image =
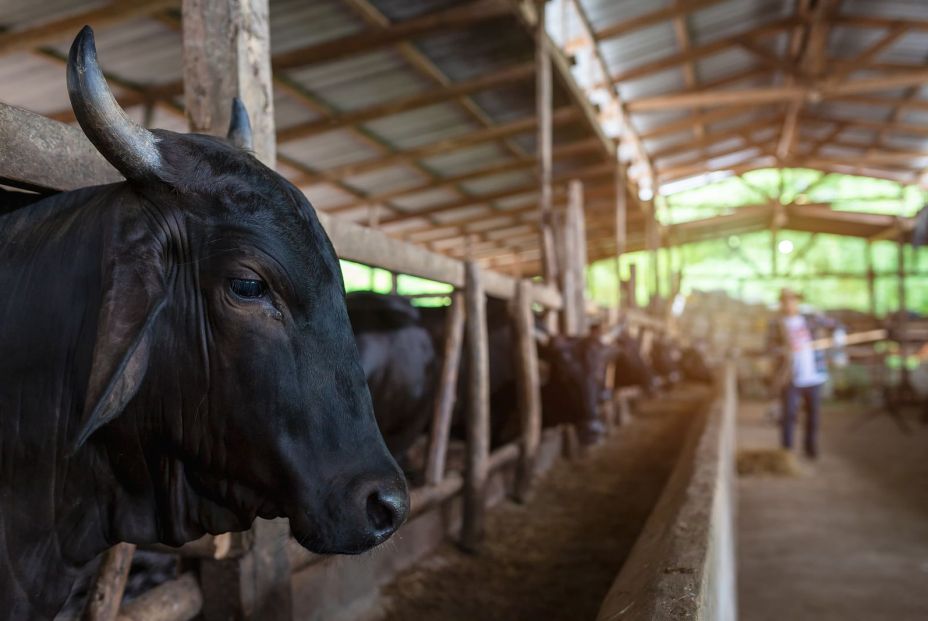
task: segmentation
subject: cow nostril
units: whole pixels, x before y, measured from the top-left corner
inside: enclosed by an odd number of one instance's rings
[[[396,495],[379,491],[375,491],[368,495],[366,502],[366,509],[370,527],[378,534],[389,534],[395,531],[405,518],[405,504]]]

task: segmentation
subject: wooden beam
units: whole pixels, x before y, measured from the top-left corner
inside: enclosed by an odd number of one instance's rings
[[[465,320],[465,301],[462,293],[454,292],[445,325],[445,336],[442,354],[440,377],[434,407],[425,473],[425,485],[437,485],[444,479],[447,450],[450,434],[452,418],[458,390],[458,375],[462,351],[463,335]]]
[[[93,582],[89,591],[81,617],[81,621],[116,621],[136,546],[129,543],[118,543],[105,552]]]
[[[761,118],[748,118],[745,122],[721,131],[709,133],[701,139],[669,145],[652,153],[652,158],[656,161],[668,157],[674,157],[698,149],[703,150],[733,138],[743,137],[758,130],[765,129],[782,121],[781,116],[766,116]],[[704,157],[715,157],[711,154]]]
[[[701,9],[709,7],[722,2],[722,0],[687,0],[689,1],[676,3],[670,6],[645,13],[636,17],[605,27],[594,33],[597,40],[602,40],[613,38],[669,20],[684,16]]]
[[[276,149],[270,55],[269,11],[266,0],[237,0],[217,3],[206,0],[184,0],[182,13],[185,107],[192,131],[224,136],[229,126],[232,97],[238,97],[247,109],[252,127],[255,155],[272,169],[276,163]]]
[[[517,356],[516,380],[521,427],[521,447],[515,494],[518,501],[525,502],[528,498],[534,473],[536,457],[540,439],[542,425],[540,383],[535,334],[534,318],[531,307],[530,282],[522,279],[518,285],[516,298],[512,308],[514,332],[516,336]]]
[[[727,37],[701,45],[693,47],[686,53],[681,52],[669,55],[628,69],[612,76],[612,81],[620,83],[637,79],[672,68],[685,63],[697,60],[725,51],[730,48],[739,45],[740,41],[746,38],[757,39],[777,33],[797,23],[795,15],[771,21],[738,34]]]
[[[841,65],[840,69],[831,75],[831,80],[841,81],[854,72],[867,69],[879,55],[884,52],[910,31],[907,23],[901,22],[887,29],[883,36],[853,58],[834,62]]]
[[[162,10],[179,6],[181,0],[112,0],[108,4],[94,9],[70,13],[65,17],[10,30],[0,33],[0,55],[31,50],[38,47],[70,39],[85,25],[89,24],[99,30],[128,19],[149,15]]]
[[[0,162],[0,182],[29,189],[63,191],[89,186],[122,181],[123,177],[101,156],[79,128],[62,124],[23,109],[0,103]]]
[[[466,350],[468,358],[467,407],[466,429],[467,433],[467,454],[463,500],[462,526],[460,544],[466,550],[475,552],[483,541],[486,492],[486,485],[489,472],[490,434],[490,413],[488,331],[486,315],[486,297],[482,281],[482,272],[474,262],[465,262]]]
[[[278,139],[282,141],[300,139],[352,125],[363,123],[454,99],[477,92],[512,85],[533,76],[533,66],[529,63],[514,66],[470,80],[437,88],[432,88],[424,92],[372,106],[298,124],[282,129],[278,134]]]
[[[276,163],[276,151],[270,54],[269,0],[232,0],[225,2],[206,0],[183,0],[182,11],[185,99],[187,113],[193,130],[225,136],[228,127],[233,97],[239,97],[249,113],[255,155],[272,169]],[[205,619],[227,618],[284,621],[292,620],[291,571],[286,545],[290,537],[290,527],[286,519],[269,520],[257,519],[250,530],[251,548],[242,559],[203,560],[200,567]]]
[[[508,13],[505,5],[494,0],[476,0],[450,8],[436,11],[408,20],[396,23],[385,29],[373,29],[312,45],[276,55],[273,60],[274,71],[282,71],[311,64],[329,61],[350,55],[377,50],[403,41],[439,31],[466,28],[495,17],[499,17]]]
[[[537,121],[535,116],[487,128],[474,131],[450,138],[404,150],[394,152],[385,156],[337,166],[323,170],[308,173],[299,180],[300,184],[337,180],[398,164],[408,164],[417,160],[471,146],[530,131],[536,127]],[[552,116],[553,123],[558,124],[574,121],[578,118],[578,112],[573,108],[566,106],[555,111]]]
[[[928,83],[928,69],[901,74],[851,80],[832,84],[825,81],[813,86],[777,86],[735,90],[728,90],[653,96],[636,100],[629,103],[629,109],[633,112],[639,112],[694,107],[703,105],[752,107],[759,104],[803,100],[817,101],[847,95],[888,90],[905,86]]]
[[[386,225],[404,220],[424,217],[455,210],[474,205],[486,204],[502,199],[540,191],[535,181],[527,184],[496,191],[482,195],[468,196],[448,202],[395,214],[381,220],[381,224]],[[564,181],[568,178],[589,179],[605,176],[611,173],[611,166],[607,164],[598,164],[578,171],[571,171],[555,178],[558,181]],[[502,215],[514,213],[514,208],[498,212]]]
[[[535,23],[535,75],[536,81],[535,96],[536,116],[538,120],[536,131],[536,145],[537,176],[539,183],[539,233],[542,250],[543,276],[546,283],[550,285],[558,281],[558,268],[553,228],[552,151],[553,125],[552,121],[553,95],[551,57],[546,47],[548,40],[545,28],[545,3],[539,3],[537,7],[538,13]]]

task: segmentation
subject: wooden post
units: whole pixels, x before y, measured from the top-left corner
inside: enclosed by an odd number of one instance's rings
[[[183,0],[182,13],[185,101],[186,111],[193,131],[225,136],[229,124],[232,97],[239,97],[248,111],[253,131],[254,152],[261,161],[273,168],[276,161],[275,131],[270,59],[270,44],[268,0],[227,0],[220,2],[205,0]]]
[[[877,305],[875,284],[876,278],[873,263],[873,250],[871,241],[867,239],[866,246],[867,281],[868,303],[869,311],[871,315],[876,316],[877,312]]]
[[[628,283],[629,293],[627,305],[627,308],[633,309],[637,307],[637,263],[631,263],[629,266],[629,274]]]
[[[206,0],[183,0],[182,9],[185,103],[192,130],[224,136],[229,125],[232,97],[239,97],[248,111],[253,132],[253,152],[264,163],[273,168],[276,162],[276,149],[270,55],[269,9],[268,0],[228,0],[221,2]],[[263,621],[290,621],[292,617],[289,561],[286,551],[290,525],[284,520],[267,521],[258,519],[248,535],[234,535],[251,538],[251,550],[239,559],[203,560],[200,571],[204,601],[203,617],[208,621],[223,619],[259,619]]]
[[[485,490],[487,481],[490,437],[489,420],[489,377],[488,336],[486,320],[486,301],[480,268],[472,261],[466,261],[465,267],[466,336],[469,378],[467,389],[468,401],[467,422],[467,456],[462,519],[461,547],[468,551],[476,551],[483,537],[485,505]]]
[[[118,543],[105,552],[93,584],[91,588],[81,617],[81,621],[114,621],[117,617],[121,603],[133,556],[136,546],[128,543]]]
[[[652,292],[652,296],[659,297],[661,293],[660,281],[659,250],[659,245],[657,225],[654,203],[653,200],[648,202],[648,210],[646,224],[647,249],[648,249],[651,262]]]
[[[908,351],[908,341],[907,328],[908,320],[907,313],[905,259],[905,250],[906,244],[904,231],[900,225],[897,240],[897,272],[898,294],[898,315],[897,330],[900,339],[899,346],[901,361],[901,386],[903,390],[911,389],[909,371],[907,363]]]
[[[622,281],[620,267],[621,256],[625,251],[627,235],[626,223],[627,217],[627,185],[626,172],[621,162],[617,162],[615,178],[615,221],[614,225],[615,247],[614,263],[616,287],[616,308],[621,309],[623,305],[621,286]]]
[[[576,208],[572,208],[577,200],[582,200],[582,195],[578,196],[579,187],[571,183],[569,187],[569,200],[567,208],[562,212],[559,223],[558,234],[560,257],[559,271],[561,279],[561,292],[563,301],[562,322],[562,332],[569,336],[579,335],[580,311],[577,306],[576,290],[578,286],[577,279],[576,259],[577,255],[577,239],[575,215]]]
[[[465,305],[464,296],[459,292],[454,292],[446,322],[444,346],[438,393],[433,414],[425,476],[426,485],[436,485],[444,479],[448,441],[457,392],[459,366],[461,355],[465,314]]]
[[[553,101],[551,61],[547,47],[547,35],[545,29],[545,2],[537,4],[538,10],[537,29],[535,35],[536,95],[537,138],[538,178],[540,185],[540,229],[545,283],[552,284],[558,282],[558,276],[553,224],[552,161],[552,105]]]
[[[516,295],[513,307],[518,362],[516,374],[521,425],[521,451],[515,491],[516,500],[523,502],[527,499],[533,476],[536,455],[540,440],[542,422],[541,417],[540,383],[536,345],[534,335],[534,319],[531,308],[531,281],[523,280],[518,283]]]
[[[572,252],[570,260],[572,268],[575,273],[573,295],[576,308],[576,334],[582,335],[587,333],[586,300],[586,268],[588,255],[586,239],[586,229],[584,213],[584,204],[583,183],[578,180],[572,180],[569,185],[568,221],[571,223],[569,229],[574,238]]]

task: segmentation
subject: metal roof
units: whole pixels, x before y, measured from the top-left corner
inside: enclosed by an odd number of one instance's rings
[[[928,79],[928,3],[918,0],[550,0],[547,4],[548,32],[561,48],[571,75],[554,79],[555,203],[565,202],[564,184],[574,176],[584,179],[589,220],[608,220],[614,201],[613,157],[588,112],[598,110],[603,129],[618,139],[633,182],[644,188],[680,188],[761,166],[799,166],[884,177],[906,183],[917,182],[928,165],[928,98],[922,86]],[[518,0],[271,0],[272,57],[304,51],[303,61],[275,68],[275,107],[281,171],[301,187],[318,208],[461,257],[469,246],[489,258],[523,252],[527,272],[537,265],[537,242],[529,234],[537,225],[534,55],[536,46]],[[134,117],[168,129],[183,130],[180,1],[138,0],[124,18],[95,25],[100,59],[116,94]],[[121,5],[117,0],[6,0],[0,16],[0,99],[71,123],[62,60],[74,32],[64,31],[22,48],[4,46],[4,37]],[[460,10],[480,15],[423,29],[411,37],[384,45],[354,46],[346,53],[329,52],[312,63],[314,45],[362,39],[392,27]],[[644,218],[633,208],[628,227],[632,238],[642,235]],[[609,238],[612,227],[591,225],[590,238]],[[570,95],[577,84],[597,108]],[[859,86],[864,81],[895,79],[881,88]],[[796,118],[795,136],[784,142],[791,114]],[[822,90],[837,85],[858,89],[835,95]],[[464,88],[461,94],[434,95],[448,88]],[[480,82],[510,72],[516,77]],[[816,53],[822,66],[812,71]],[[730,101],[718,105],[716,93]]]

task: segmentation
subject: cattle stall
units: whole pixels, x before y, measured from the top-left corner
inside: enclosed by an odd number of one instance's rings
[[[844,209],[830,197],[810,199],[830,175],[863,175],[911,185],[925,182],[924,119],[924,8],[918,2],[701,0],[653,3],[594,0],[126,0],[6,1],[0,11],[0,178],[1,214],[47,195],[123,179],[77,127],[64,87],[69,42],[86,23],[96,29],[103,72],[119,106],[141,127],[225,135],[233,96],[251,113],[254,154],[311,199],[339,257],[374,267],[452,285],[421,483],[411,491],[410,521],[395,540],[358,563],[309,553],[291,535],[285,520],[259,520],[248,532],[211,535],[179,547],[116,545],[103,555],[81,616],[90,619],[285,619],[323,616],[337,608],[358,614],[369,591],[451,539],[479,559],[494,521],[488,509],[509,495],[528,508],[542,472],[564,466],[595,476],[583,453],[572,424],[543,429],[536,313],[550,335],[585,336],[593,313],[607,334],[619,327],[641,343],[646,356],[662,360],[661,389],[680,380],[672,347],[708,339],[717,351],[762,351],[768,311],[722,296],[692,297],[682,318],[673,318],[672,303],[681,289],[682,261],[674,267],[674,247],[769,230],[771,274],[765,274],[733,243],[725,251],[755,271],[749,280],[846,278],[844,271],[794,272],[820,233],[866,240],[866,285],[871,317],[876,314],[882,277],[898,283],[896,321],[858,330],[894,340],[903,358],[928,340],[924,325],[908,314],[906,278],[919,270],[903,247],[925,223],[905,215]],[[600,618],[662,616],[668,603],[697,618],[733,618],[732,431],[738,380],[760,376],[761,361],[717,357],[724,367],[716,400],[701,410],[682,397],[679,408],[693,418],[671,476],[600,610]],[[489,386],[490,299],[505,300],[513,333],[518,400],[516,440],[492,444]],[[667,219],[657,198],[702,176],[740,181],[761,200],[692,220]],[[591,260],[612,259],[620,281],[622,256],[641,250],[609,313],[591,307],[583,270]],[[125,601],[131,561],[152,553],[170,555],[172,579]],[[602,418],[615,441],[642,390],[616,386],[609,371]],[[792,196],[783,193],[783,171],[812,168],[820,175]],[[897,410],[915,398],[904,362],[888,405]],[[894,271],[881,271],[870,246],[889,239],[898,244]],[[793,231],[813,236],[785,264],[777,244]],[[463,442],[451,446],[454,400],[466,401]],[[779,169],[779,192],[751,185],[760,167]],[[645,312],[634,301],[645,289],[654,302]],[[885,353],[874,352],[875,366],[886,373]],[[591,462],[606,468],[629,463],[604,459]]]
[[[340,258],[454,286],[444,345],[439,386],[427,445],[424,484],[410,491],[410,521],[425,516],[420,556],[450,533],[468,551],[480,552],[486,510],[507,494],[524,501],[537,478],[564,452],[577,454],[576,437],[570,426],[542,430],[534,312],[544,314],[550,333],[585,335],[590,317],[583,270],[591,256],[620,255],[628,246],[656,249],[662,243],[654,209],[611,138],[604,133],[594,107],[575,81],[569,59],[544,30],[544,3],[455,0],[421,14],[399,2],[332,0],[305,16],[288,3],[263,0],[143,0],[102,4],[74,1],[59,15],[23,18],[0,31],[0,54],[17,54],[39,63],[35,79],[64,82],[67,43],[85,23],[99,30],[100,60],[119,104],[144,125],[224,135],[233,96],[248,109],[254,136],[253,153],[264,163],[279,170],[317,204],[317,214]],[[319,565],[318,575],[335,573],[333,561],[307,552],[291,538],[286,520],[258,520],[250,531],[202,537],[177,549],[151,544],[147,551],[177,554],[178,575],[128,602],[121,601],[135,547],[122,542],[105,553],[88,591],[84,619],[291,619],[293,575]],[[74,124],[75,114],[52,95],[38,107],[0,103],[0,182],[4,187],[41,196],[124,180]],[[486,297],[507,300],[516,337],[520,433],[515,441],[490,449]],[[383,101],[373,98],[356,106],[328,104],[312,91],[327,89],[326,64],[363,54],[380,55],[359,80],[400,59],[414,68],[412,82],[430,85]],[[678,334],[666,311],[652,315],[635,307],[633,295],[624,295],[619,311],[602,321],[607,332],[620,323],[650,349],[655,339]],[[386,140],[371,124],[392,116],[413,113],[436,106],[460,106],[467,131],[444,135],[434,126],[456,122],[446,114]],[[461,360],[469,365],[464,472],[447,468],[451,420]],[[176,76],[129,79],[123,72],[145,68],[117,55],[131,49],[126,37],[149,42],[149,56],[170,55],[181,62]],[[613,387],[606,420],[611,431],[626,421],[640,389]],[[270,31],[292,18],[310,34],[274,50]],[[306,145],[330,131],[350,135],[339,144]],[[465,44],[476,39],[498,39],[490,49],[468,52]],[[391,167],[411,166],[413,177],[388,179]],[[488,178],[518,173],[516,185],[494,185]],[[428,35],[437,39],[427,51],[412,43]],[[328,148],[339,152],[318,166]],[[323,36],[329,23],[340,34]],[[351,157],[351,150],[370,155],[367,159]],[[288,121],[281,125],[274,106]],[[470,61],[480,71],[464,71]],[[452,503],[456,516],[444,517]],[[472,166],[485,157],[489,166]]]

